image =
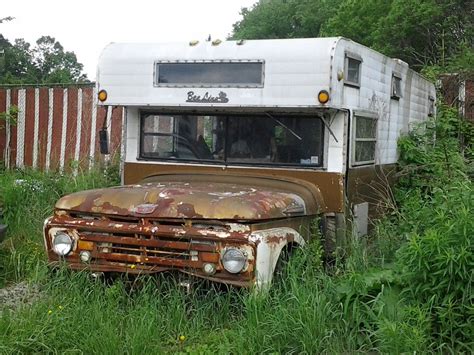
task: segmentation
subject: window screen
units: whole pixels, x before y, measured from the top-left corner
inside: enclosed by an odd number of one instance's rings
[[[376,140],[377,128],[377,120],[373,118],[357,116],[355,118],[355,126],[354,149],[353,158],[354,164],[358,165],[374,163],[375,161]]]
[[[240,87],[250,86],[257,87],[263,85],[263,62],[182,62],[178,63],[156,63],[156,71],[157,75],[156,82],[159,86],[189,86]]]

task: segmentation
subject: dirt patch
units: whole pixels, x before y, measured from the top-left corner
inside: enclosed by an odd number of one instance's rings
[[[21,282],[2,289],[0,289],[0,315],[2,310],[6,308],[15,309],[21,306],[25,305],[29,305],[36,301],[40,296],[40,292],[38,286],[29,284],[26,282]]]

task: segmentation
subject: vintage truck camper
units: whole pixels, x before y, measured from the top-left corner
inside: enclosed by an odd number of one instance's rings
[[[370,216],[376,213],[380,197],[375,190],[390,182],[390,172],[397,160],[397,139],[413,125],[434,114],[435,87],[400,60],[390,58],[345,38],[307,39],[230,41],[148,44],[110,44],[103,51],[98,64],[97,88],[100,105],[124,108],[122,172],[123,186],[75,193],[62,198],[57,202],[53,216],[45,221],[44,235],[47,253],[51,263],[65,261],[70,268],[102,272],[155,273],[172,270],[218,282],[242,286],[264,286],[271,282],[278,260],[288,249],[304,246],[311,238],[311,224],[318,219],[327,239],[325,244],[329,252],[342,240],[348,227],[360,235],[367,233]],[[107,148],[103,131],[103,149]]]

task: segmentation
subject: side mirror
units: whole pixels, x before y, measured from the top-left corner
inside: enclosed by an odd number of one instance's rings
[[[104,154],[109,154],[109,149],[108,134],[107,129],[104,129],[104,128],[99,131],[99,139],[100,149],[100,153],[106,155]]]

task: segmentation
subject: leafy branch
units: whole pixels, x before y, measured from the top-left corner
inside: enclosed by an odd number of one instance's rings
[[[13,105],[8,109],[10,110],[0,113],[0,128],[4,127],[3,122],[7,123],[11,126],[16,126],[18,117],[19,110],[18,107]]]

